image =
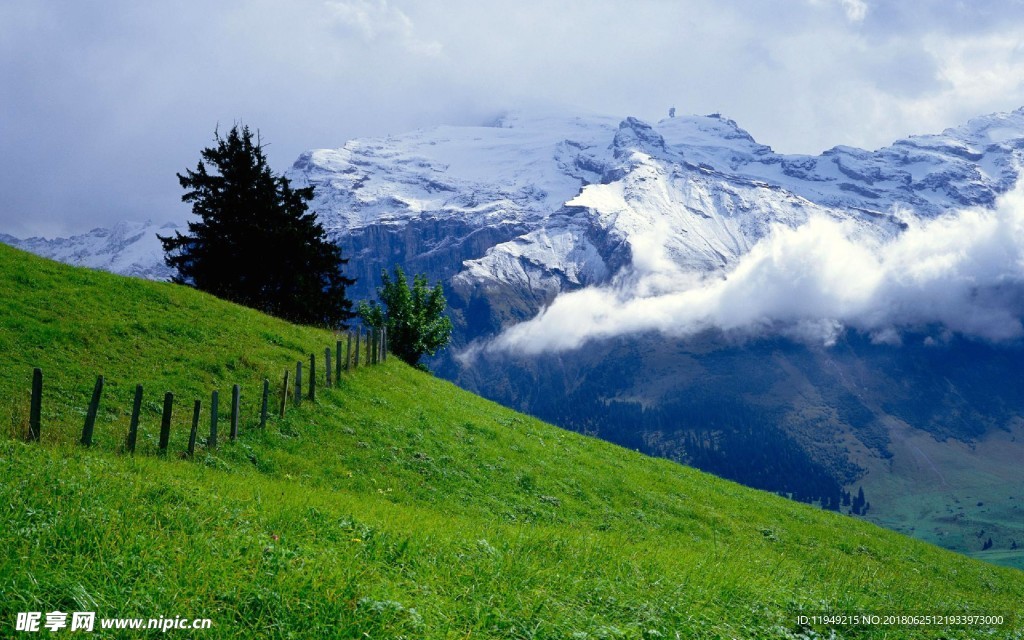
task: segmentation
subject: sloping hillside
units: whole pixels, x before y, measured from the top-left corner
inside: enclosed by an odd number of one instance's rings
[[[66,267],[0,245],[0,421],[8,436],[0,442],[0,633],[12,637],[18,612],[93,611],[98,617],[211,618],[211,631],[168,631],[168,637],[533,638],[818,637],[797,618],[828,609],[849,613],[1002,614],[1008,618],[989,635],[978,627],[920,628],[905,625],[839,628],[839,637],[1021,637],[1021,623],[1010,617],[1024,599],[1024,573],[981,563],[858,521],[786,500],[544,424],[459,390],[396,361],[348,372],[339,384],[257,429],[258,391],[265,376],[279,389],[282,372],[336,342],[333,333],[290,325],[184,288]],[[182,460],[195,398],[203,400],[203,435],[210,390],[220,389],[221,425],[225,425],[232,383],[242,385],[242,422],[239,440]],[[32,367],[45,372],[41,444],[23,444]],[[97,374],[107,381],[91,450],[76,444]],[[136,456],[120,453],[136,383],[146,388]],[[160,409],[165,391],[175,392],[176,403],[168,459],[155,456]],[[96,631],[98,637],[146,637],[138,631]]]

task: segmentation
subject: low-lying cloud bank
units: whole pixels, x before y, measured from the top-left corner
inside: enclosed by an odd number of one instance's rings
[[[685,336],[713,328],[738,337],[785,335],[830,346],[846,327],[866,333],[876,342],[899,344],[905,331],[925,327],[995,342],[1014,340],[1024,335],[1024,185],[1002,196],[994,209],[966,209],[927,221],[905,215],[908,226],[899,236],[886,240],[872,239],[852,224],[818,217],[795,229],[778,227],[726,272],[704,275],[683,272],[666,255],[655,237],[633,251],[640,259],[608,285],[563,294],[533,319],[514,326],[473,351],[535,353],[574,350],[590,340],[654,331],[673,336]]]

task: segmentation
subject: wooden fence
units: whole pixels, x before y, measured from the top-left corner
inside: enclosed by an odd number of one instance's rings
[[[347,332],[347,340],[336,340],[332,368],[332,350],[325,347],[322,378],[327,388],[340,384],[342,373],[360,367],[361,350],[363,367],[387,361],[388,343],[386,329],[376,329],[358,330]],[[34,368],[32,377],[29,422],[25,441],[40,442],[43,427],[42,420],[43,373],[40,368]],[[96,380],[82,430],[80,444],[87,447],[92,446],[96,422],[104,386],[104,377],[100,374]],[[284,371],[278,416],[284,419],[289,398],[293,397],[293,404],[298,407],[303,399],[303,361],[297,361],[293,386],[294,394],[289,393],[289,370]],[[136,385],[130,421],[124,444],[125,452],[134,455],[138,440],[139,424],[144,392],[142,385]],[[157,451],[159,455],[166,455],[169,445],[175,395],[168,391],[164,396]],[[219,392],[213,389],[210,399],[209,433],[206,439],[206,448],[215,449],[218,445]],[[235,383],[231,390],[231,404],[229,428],[229,441],[234,442],[239,435],[241,387]],[[202,408],[201,400],[195,399],[187,448],[183,455],[189,458],[194,457]],[[271,387],[269,380],[264,378],[259,413],[259,428],[265,428],[268,416]],[[315,354],[310,354],[306,398],[315,402],[318,380]]]

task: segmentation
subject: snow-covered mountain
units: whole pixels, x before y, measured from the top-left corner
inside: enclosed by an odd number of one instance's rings
[[[180,227],[174,223],[132,222],[124,221],[110,228],[95,228],[87,233],[64,238],[49,239],[38,237],[21,239],[0,233],[0,241],[33,253],[65,263],[99,269],[130,276],[156,280],[168,280],[174,273],[163,261],[163,250],[156,234],[168,236]]]
[[[982,117],[938,135],[913,137],[873,152],[839,146],[818,156],[781,155],[756,142],[733,121],[717,116],[668,118],[652,124],[629,118],[508,115],[485,127],[438,127],[393,137],[349,141],[343,148],[303,153],[288,175],[299,184],[316,187],[315,210],[351,257],[350,270],[368,286],[359,292],[368,296],[382,266],[394,261],[444,280],[466,297],[501,289],[520,301],[520,309],[508,319],[522,319],[563,291],[608,281],[630,263],[638,246],[649,252],[652,234],[660,251],[686,270],[707,271],[729,267],[777,223],[796,228],[816,213],[861,227],[864,234],[885,238],[900,232],[902,215],[935,216],[950,209],[973,205],[989,206],[1016,182],[1018,157],[1024,147],[1024,110]]]

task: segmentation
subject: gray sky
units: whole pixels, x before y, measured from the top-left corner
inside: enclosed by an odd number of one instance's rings
[[[758,140],[783,152],[817,153],[838,143],[875,149],[908,134],[936,132],[980,114],[1024,107],[1024,0],[592,0],[491,2],[487,0],[173,0],[155,3],[130,0],[2,0],[0,16],[0,233],[66,235],[123,220],[182,220],[187,213],[175,173],[194,166],[216,127],[242,121],[261,130],[274,169],[283,172],[305,149],[341,146],[348,138],[393,133],[436,124],[477,124],[510,107],[562,105],[583,111],[656,120],[674,105],[680,114],[720,112],[736,120]]]

